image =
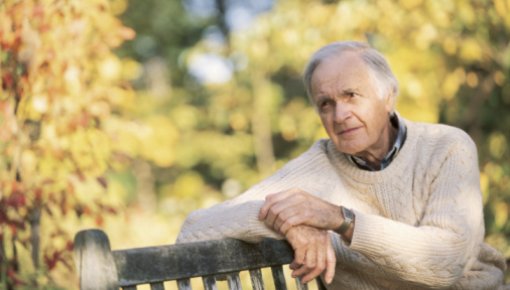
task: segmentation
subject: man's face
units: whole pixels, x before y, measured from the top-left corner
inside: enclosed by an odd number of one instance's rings
[[[367,154],[374,156],[384,156],[389,148],[389,114],[393,107],[393,98],[387,93],[380,97],[376,82],[370,74],[370,69],[356,52],[345,52],[339,56],[332,56],[322,61],[314,71],[311,81],[311,93],[324,127],[339,152],[365,157]]]

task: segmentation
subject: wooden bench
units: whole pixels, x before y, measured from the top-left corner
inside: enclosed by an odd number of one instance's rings
[[[290,245],[285,241],[266,239],[256,245],[237,240],[231,239],[151,247],[120,250],[111,251],[107,235],[101,230],[92,229],[79,232],[75,237],[74,246],[74,251],[76,266],[79,276],[80,289],[86,290],[137,289],[137,285],[150,284],[151,290],[163,290],[165,281],[176,281],[178,289],[191,289],[190,278],[202,277],[203,289],[217,289],[216,281],[226,280],[229,289],[242,289],[239,271],[249,271],[252,289],[263,289],[271,283],[263,281],[262,268],[270,268],[273,277],[274,289],[287,289],[283,266],[290,263],[293,259],[293,251]],[[307,285],[302,284],[296,279],[296,289],[308,289]],[[318,289],[325,289],[320,279],[316,279]]]

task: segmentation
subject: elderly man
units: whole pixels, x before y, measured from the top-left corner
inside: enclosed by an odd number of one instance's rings
[[[444,125],[417,123],[401,118],[394,110],[399,85],[383,56],[365,44],[357,42],[339,42],[325,46],[313,55],[305,70],[304,81],[307,92],[319,115],[330,139],[318,141],[306,152],[286,165],[282,169],[236,198],[208,209],[193,212],[183,225],[178,242],[225,238],[234,238],[255,242],[264,237],[286,238],[295,250],[295,258],[291,266],[292,274],[306,282],[321,274],[329,289],[423,289],[434,288],[469,289],[497,289],[502,286],[505,263],[501,254],[483,242],[484,227],[476,146],[467,134],[458,129]]]

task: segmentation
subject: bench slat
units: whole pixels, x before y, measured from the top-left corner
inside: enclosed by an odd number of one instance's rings
[[[319,276],[317,279],[316,277],[316,281],[318,290],[327,290],[325,286]]]
[[[150,284],[151,290],[165,290],[164,288],[164,284],[161,282],[157,282],[159,283],[152,283]]]
[[[307,284],[303,284],[299,278],[294,278],[296,283],[296,288],[299,290],[308,290],[308,288]]]
[[[232,273],[227,276],[227,280],[228,284],[230,290],[242,290],[242,287],[239,275],[239,273]]]
[[[293,250],[287,242],[270,239],[266,239],[256,245],[232,239],[221,240],[153,247],[112,251],[113,258],[117,267],[120,286],[126,286],[173,280],[184,278],[228,273],[290,263],[293,258]]]
[[[215,276],[204,276],[202,279],[204,287],[205,290],[217,290],[216,281],[217,280],[213,277]]]
[[[265,290],[264,285],[261,270],[259,269],[255,269],[249,271],[253,290]]]
[[[271,269],[273,277],[275,288],[275,289],[282,290],[286,290],[287,288],[285,281],[285,277],[283,271],[283,267],[281,266],[272,266]]]
[[[123,290],[137,290],[137,287],[135,286],[125,286],[127,287],[122,287]]]
[[[177,285],[179,290],[190,290],[192,289],[190,283],[190,279],[181,279],[177,280]]]

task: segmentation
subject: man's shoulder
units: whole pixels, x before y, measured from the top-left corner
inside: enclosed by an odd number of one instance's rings
[[[428,144],[441,147],[446,147],[462,145],[465,146],[470,147],[476,150],[476,146],[473,140],[467,132],[457,127],[445,124],[435,123],[413,122],[405,120],[410,132],[414,133],[420,144]]]

